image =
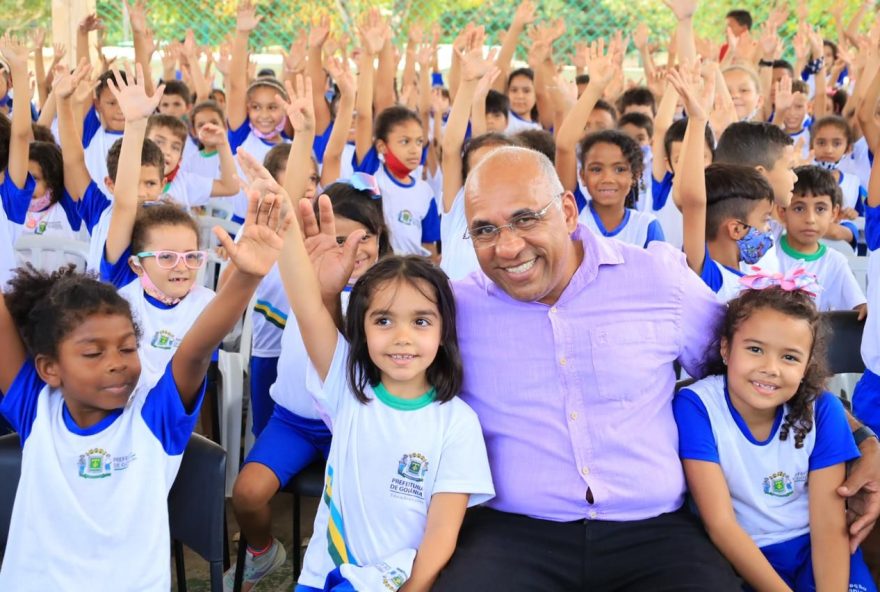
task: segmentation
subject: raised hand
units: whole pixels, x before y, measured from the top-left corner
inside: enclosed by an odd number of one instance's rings
[[[326,41],[330,32],[330,20],[328,15],[324,14],[319,20],[313,21],[308,36],[308,48],[315,48],[322,47]]]
[[[483,28],[479,27],[470,32],[467,49],[463,51],[459,50],[458,54],[461,61],[461,75],[463,81],[472,81],[477,80],[484,76],[489,69],[493,66],[497,50],[493,49],[489,51],[488,55],[484,57],[482,44],[484,37]]]
[[[237,160],[239,165],[247,180],[247,184],[242,184],[243,188],[249,192],[254,191],[259,195],[263,195],[269,193],[281,194],[284,190],[267,169],[257,159],[241,148],[237,150]]]
[[[63,43],[54,43],[53,46],[53,56],[52,61],[50,65],[50,71],[56,65],[60,63],[66,55],[66,49]]]
[[[362,46],[370,55],[375,56],[381,51],[387,41],[390,37],[390,29],[386,20],[384,19],[376,8],[372,8],[364,18],[359,30]]]
[[[764,59],[770,61],[775,60],[782,51],[782,44],[776,32],[776,30],[768,21],[763,30],[759,42],[759,46]]]
[[[20,68],[27,72],[27,64],[28,56],[30,52],[27,46],[18,39],[14,37],[7,31],[0,40],[0,53],[11,68]]]
[[[268,273],[277,260],[284,242],[283,237],[294,218],[292,211],[286,207],[287,199],[284,194],[268,194],[261,197],[257,192],[248,193],[248,211],[237,244],[225,230],[218,226],[212,229],[232,262],[240,273],[261,277]]]
[[[779,81],[775,85],[775,95],[774,105],[775,109],[780,115],[783,114],[790,109],[793,102],[792,85],[792,80],[789,74],[785,73]]]
[[[477,84],[474,96],[474,101],[475,105],[479,100],[484,103],[489,91],[493,88],[493,84],[502,71],[496,65],[490,65]]]
[[[136,64],[134,76],[129,67],[124,80],[118,70],[114,71],[108,87],[116,99],[127,123],[147,118],[154,113],[164,92],[164,84],[159,85],[152,96],[148,96],[145,88],[143,70],[140,64]]]
[[[686,68],[682,67],[676,69],[670,69],[667,75],[667,80],[675,89],[681,98],[689,117],[705,120],[707,119],[712,103],[709,103],[708,109],[705,103],[705,99],[710,98],[704,93],[703,97],[698,96],[697,84],[699,84],[699,74],[695,79],[693,71]],[[706,87],[713,83],[709,81],[714,81],[714,77],[711,77],[706,80]],[[711,89],[711,99],[714,103],[714,85]]]
[[[145,12],[145,5],[143,0],[136,0],[133,4],[129,4],[127,0],[123,0],[125,7],[128,12],[132,31],[136,33],[145,33],[147,29],[147,24]]]
[[[242,0],[238,5],[236,17],[236,31],[248,33],[257,27],[263,17],[256,14],[256,8],[251,0]]]
[[[672,10],[678,20],[685,20],[691,18],[695,12],[697,7],[697,0],[664,0],[664,4]]]
[[[519,4],[514,14],[513,22],[513,26],[524,27],[534,22],[536,18],[536,5],[530,0],[525,0]]]
[[[33,30],[31,37],[32,47],[32,52],[42,52],[45,42],[46,32],[45,28],[39,27]]]
[[[78,32],[85,35],[91,31],[103,30],[105,26],[102,20],[94,13],[86,16],[78,23]]]
[[[328,298],[336,297],[343,291],[351,276],[354,266],[358,243],[364,236],[364,230],[356,230],[348,236],[343,245],[338,244],[335,223],[335,218],[329,196],[322,195],[317,199],[321,222],[319,226],[312,204],[305,200],[300,200],[298,205],[303,227],[303,237],[305,246],[317,276],[323,297]]]
[[[352,73],[347,59],[343,58],[327,57],[324,62],[325,68],[332,79],[339,88],[341,95],[354,96],[356,92],[356,85],[354,76]]]
[[[649,28],[644,22],[640,22],[633,33],[633,42],[637,50],[642,51],[647,48],[649,37]]]
[[[605,40],[601,38],[590,44],[588,55],[588,71],[590,78],[590,84],[595,83],[601,87],[605,87],[610,84],[616,72],[611,55],[605,52]]]
[[[306,66],[307,49],[307,39],[305,33],[303,32],[291,43],[289,51],[283,55],[284,70],[286,74],[291,75],[297,74],[303,72]]]
[[[295,132],[315,131],[315,119],[312,83],[311,78],[297,75],[295,89],[289,80],[285,80],[285,86],[291,102],[286,101],[280,95],[276,95],[276,99],[284,106],[289,120]]]
[[[205,123],[199,130],[197,135],[199,140],[203,145],[210,146],[216,146],[228,141],[227,131],[223,127],[210,123]]]
[[[55,67],[53,87],[57,100],[66,100],[71,98],[80,84],[87,79],[91,71],[91,66],[84,57],[71,74],[66,67],[59,65]]]

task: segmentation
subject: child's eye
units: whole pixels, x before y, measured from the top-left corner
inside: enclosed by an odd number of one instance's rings
[[[389,318],[385,317],[380,317],[375,320],[375,325],[384,327],[390,325],[391,321]]]
[[[87,358],[94,359],[100,357],[102,352],[83,352],[82,356]]]
[[[431,326],[431,322],[427,319],[425,318],[420,318],[415,320],[415,324],[420,327],[426,327]]]
[[[621,174],[629,171],[628,170],[627,168],[622,166],[617,166],[619,167],[615,167],[615,171],[617,174]]]
[[[762,349],[760,347],[756,346],[749,346],[746,348],[749,352],[753,353],[758,354],[762,353]]]
[[[789,354],[784,356],[783,355],[783,359],[789,362],[798,363],[800,361],[798,357],[794,355]]]

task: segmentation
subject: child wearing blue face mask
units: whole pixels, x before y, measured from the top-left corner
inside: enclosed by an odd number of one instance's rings
[[[671,72],[669,79],[684,100],[689,117],[680,159],[686,165],[680,167],[674,181],[674,190],[679,195],[684,227],[684,250],[688,264],[716,294],[719,301],[726,302],[737,296],[741,288],[740,262],[754,266],[773,246],[773,234],[769,226],[774,198],[774,191],[764,176],[753,167],[728,164],[712,164],[704,170],[699,166],[688,166],[687,163],[702,163],[705,129],[708,122],[708,111],[715,97],[704,96],[699,101],[688,82],[678,72]]]

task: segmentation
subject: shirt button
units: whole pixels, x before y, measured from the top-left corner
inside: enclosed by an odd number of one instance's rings
[[[557,311],[557,306],[556,308],[555,306],[550,308],[550,312],[555,314]]]
[[[584,475],[588,475],[589,473],[590,472],[588,467],[584,467],[582,468],[582,472]]]
[[[597,512],[595,511],[590,511],[589,516],[591,518],[595,519],[597,516]]]
[[[577,413],[575,412],[571,412],[569,418],[573,421],[577,419]]]
[[[565,357],[564,359],[564,357],[560,359],[560,364],[563,366],[565,366],[567,362]]]

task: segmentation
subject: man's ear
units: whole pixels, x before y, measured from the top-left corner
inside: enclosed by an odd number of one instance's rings
[[[61,386],[61,380],[57,361],[43,354],[38,354],[34,360],[35,368],[40,378],[49,386],[53,388],[57,388]]]

